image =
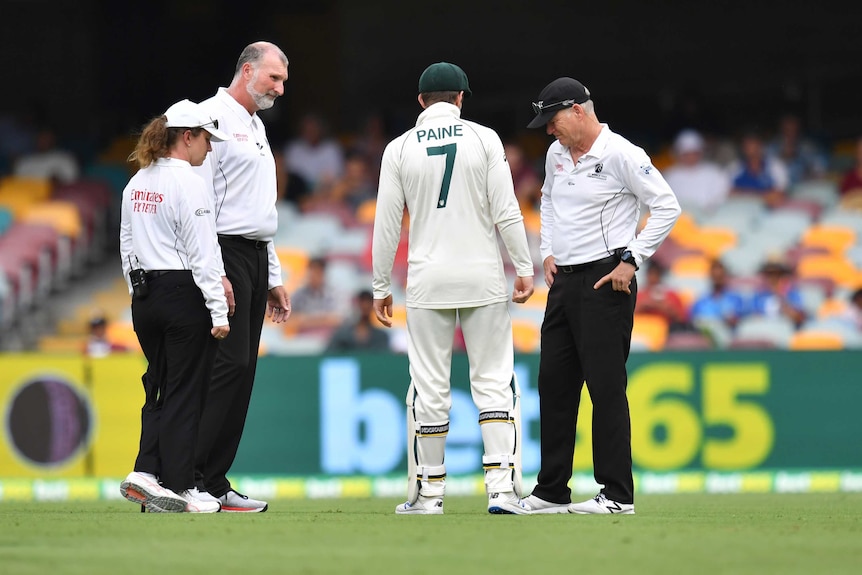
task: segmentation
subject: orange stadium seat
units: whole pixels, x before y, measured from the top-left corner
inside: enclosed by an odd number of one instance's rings
[[[824,248],[830,252],[837,255],[843,254],[847,249],[855,243],[856,239],[856,232],[852,229],[848,227],[836,225],[816,225],[805,231],[800,241],[800,245],[806,247],[815,247]]]
[[[290,293],[302,285],[304,280],[310,256],[308,252],[301,248],[281,246],[276,248],[276,253],[282,268],[282,271],[285,277],[285,288]]]
[[[811,255],[801,257],[797,263],[796,274],[800,279],[813,278],[827,278],[832,280],[838,285],[851,288],[858,284],[861,274],[849,260],[843,256],[831,254],[829,255]]]
[[[632,336],[633,343],[633,347],[638,347],[642,346],[651,351],[659,351],[664,348],[668,335],[668,320],[660,315],[641,313],[635,313]]]
[[[50,198],[53,187],[52,181],[46,178],[42,178],[11,176],[8,176],[0,179],[0,195],[13,194],[21,196],[25,196],[35,201],[44,201]]]
[[[830,332],[820,331],[799,331],[792,336],[789,343],[789,350],[838,350],[843,349],[844,345],[843,338],[839,334]]]
[[[711,263],[711,259],[704,255],[695,254],[691,255],[683,255],[676,258],[672,263],[669,271],[676,276],[685,277],[707,277],[709,273]]]
[[[517,318],[513,318],[512,323],[514,347],[517,352],[524,353],[533,353],[539,351],[541,338],[540,327],[533,322],[526,319]]]

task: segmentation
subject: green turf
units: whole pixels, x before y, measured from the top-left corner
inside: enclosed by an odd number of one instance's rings
[[[729,495],[640,495],[635,516],[493,516],[486,513],[484,497],[448,497],[445,516],[397,516],[391,511],[399,501],[392,499],[276,500],[266,514],[140,514],[134,505],[124,501],[83,503],[26,503],[0,502],[0,574],[146,574],[151,575],[235,573],[347,574],[384,573],[415,574],[484,573],[667,574],[862,573],[862,494]]]

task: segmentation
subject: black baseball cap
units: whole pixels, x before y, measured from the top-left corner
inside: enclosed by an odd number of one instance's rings
[[[536,116],[526,127],[531,128],[538,128],[547,124],[558,111],[570,107],[575,104],[582,104],[590,99],[590,91],[581,83],[573,78],[562,77],[553,81],[543,88],[538,97],[538,101],[532,104]]]
[[[426,68],[420,77],[418,87],[419,94],[432,92],[449,91],[464,92],[464,96],[468,97],[472,95],[465,72],[457,65],[446,62],[439,62],[431,65]]]

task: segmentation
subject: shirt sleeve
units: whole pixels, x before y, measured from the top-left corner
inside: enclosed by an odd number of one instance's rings
[[[201,291],[211,315],[213,326],[227,325],[228,308],[220,273],[216,263],[220,250],[217,238],[213,213],[201,210],[195,206],[206,205],[206,188],[202,179],[196,175],[190,174],[188,181],[183,183],[187,187],[184,194],[180,194],[176,214],[180,224],[178,234],[186,249],[190,266],[195,282]]]
[[[268,290],[283,285],[282,271],[279,258],[273,241],[269,241],[267,245],[268,269]]]
[[[401,182],[399,164],[399,151],[396,147],[397,140],[387,145],[382,159],[372,239],[372,278],[373,298],[384,299],[391,294],[391,275],[395,257],[401,234],[405,198]]]
[[[133,294],[129,273],[132,267],[133,249],[130,210],[126,192],[124,191],[121,202],[120,242],[120,253],[123,277],[126,283],[130,295]]]
[[[638,148],[638,153],[629,154],[623,159],[624,165],[620,175],[627,188],[645,205],[649,208],[650,214],[644,227],[634,240],[627,246],[634,256],[638,265],[654,254],[662,242],[668,235],[681,213],[681,208],[675,195],[661,174],[652,164],[647,154]]]
[[[553,254],[552,245],[554,221],[554,215],[551,196],[554,180],[554,168],[552,160],[552,153],[549,147],[546,157],[544,182],[541,189],[540,212],[540,252],[543,266],[545,260]]]
[[[212,150],[208,152],[201,166],[193,167],[193,171],[198,174],[203,182],[205,191],[205,198],[207,202],[207,208],[211,210],[214,221],[218,214],[213,180],[218,163],[219,151],[219,143],[213,143]],[[221,276],[226,276],[220,246],[216,254],[215,264]]]

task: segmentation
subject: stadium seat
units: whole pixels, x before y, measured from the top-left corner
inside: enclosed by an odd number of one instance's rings
[[[376,199],[372,198],[364,201],[360,204],[356,211],[356,218],[358,223],[362,224],[371,225],[374,220],[376,208]]]
[[[844,348],[844,342],[842,336],[838,333],[826,331],[802,330],[792,335],[789,345],[789,350],[839,350]]]
[[[679,277],[697,277],[702,278],[708,276],[711,264],[711,258],[704,255],[685,255],[677,258],[672,264],[669,271]]]
[[[276,247],[276,253],[282,268],[282,274],[284,278],[286,290],[291,293],[301,286],[304,280],[310,256],[307,250],[301,248],[282,246]]]
[[[525,319],[513,318],[512,323],[514,346],[515,351],[521,353],[534,353],[539,351],[541,338],[540,327],[533,322]]]
[[[763,343],[767,343],[776,348],[787,349],[796,330],[795,326],[788,318],[781,316],[775,317],[754,315],[743,317],[737,325],[733,339],[731,343],[731,347],[757,346]]]
[[[821,247],[826,249],[834,255],[839,255],[844,253],[851,246],[856,242],[857,234],[852,228],[835,224],[828,224],[824,225],[815,225],[804,232],[800,240],[800,245],[806,247]]]
[[[11,226],[14,220],[13,214],[7,207],[0,206],[0,236],[6,232]]]
[[[668,322],[666,318],[655,314],[635,313],[632,335],[633,348],[637,339],[638,347],[642,345],[651,351],[658,351],[662,350],[668,337]]]
[[[812,180],[800,182],[791,187],[788,192],[789,199],[797,199],[812,200],[818,203],[825,209],[831,208],[838,204],[840,199],[836,183],[830,180]]]
[[[663,350],[670,351],[709,350],[716,348],[711,338],[703,333],[695,332],[672,332],[668,334]]]
[[[801,257],[796,265],[796,274],[799,279],[818,278],[825,278],[830,279],[838,285],[851,288],[859,284],[862,275],[848,259],[841,255],[814,255]]]
[[[0,196],[10,194],[27,197],[36,202],[47,201],[51,194],[53,186],[51,180],[44,178],[23,177],[15,176],[6,176],[0,180]]]

